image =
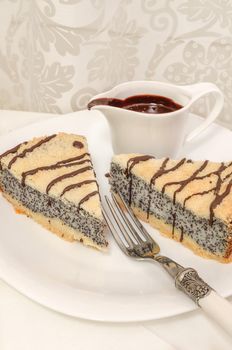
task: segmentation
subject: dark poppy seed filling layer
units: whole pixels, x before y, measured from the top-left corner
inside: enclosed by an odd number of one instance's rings
[[[94,241],[98,245],[107,246],[107,242],[103,233],[102,222],[88,213],[82,208],[69,202],[53,198],[36,190],[29,186],[25,185],[24,186],[6,169],[0,172],[0,182],[3,191],[10,195],[10,196],[35,213],[40,213],[49,218],[58,218],[65,224],[76,230],[78,230],[86,236]]]
[[[120,192],[128,203],[147,214],[148,208],[149,210],[148,216],[153,216],[168,225],[174,226],[181,232],[180,239],[181,241],[188,237],[190,238],[206,251],[216,256],[226,257],[230,255],[231,249],[231,230],[228,232],[228,226],[225,225],[223,221],[215,217],[212,222],[206,218],[198,216],[194,213],[181,205],[176,201],[169,197],[167,194],[150,187],[149,183],[131,173],[129,179],[127,172],[117,163],[111,162],[110,182],[112,191],[116,193]]]

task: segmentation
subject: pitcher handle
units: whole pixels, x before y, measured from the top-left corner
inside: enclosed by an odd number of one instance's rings
[[[184,86],[184,89],[188,91],[192,97],[189,103],[189,107],[197,101],[197,100],[206,95],[212,93],[215,95],[215,103],[212,109],[201,124],[187,135],[185,139],[185,143],[187,143],[191,141],[203,131],[217,118],[223,107],[224,102],[224,98],[223,94],[219,88],[214,84],[212,83],[203,82],[201,83],[194,84],[192,85]]]

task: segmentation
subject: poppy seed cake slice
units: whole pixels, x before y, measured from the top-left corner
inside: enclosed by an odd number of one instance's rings
[[[114,194],[120,193],[131,207],[139,218],[149,223],[168,237],[177,240],[203,257],[215,259],[222,262],[231,262],[232,258],[232,163],[218,163],[207,161],[194,161],[186,159],[174,160],[166,158],[160,160],[148,155],[128,154],[121,154],[113,157],[111,165],[110,176],[111,189]]]
[[[0,156],[0,186],[3,193],[4,197],[10,201],[18,212],[24,213],[45,227],[59,236],[69,241],[80,241],[87,245],[103,250],[108,245],[104,231],[104,223],[101,210],[100,199],[97,183],[87,144],[85,137],[72,134],[60,133],[56,135],[35,138],[30,141],[21,144],[7,151]]]

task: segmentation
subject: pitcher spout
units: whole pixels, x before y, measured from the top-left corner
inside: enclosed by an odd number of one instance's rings
[[[89,110],[93,110],[91,109],[98,110],[104,112],[108,109],[110,108],[110,106],[108,102],[109,99],[107,98],[103,98],[99,99],[94,99],[89,102],[87,107],[88,107]]]

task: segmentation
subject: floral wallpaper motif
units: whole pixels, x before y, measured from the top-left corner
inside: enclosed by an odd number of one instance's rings
[[[232,106],[232,0],[167,0],[163,1],[149,0],[0,0],[0,21],[1,25],[0,38],[0,108],[9,109],[64,113],[85,108],[90,97],[123,81],[144,79],[165,81],[177,84],[189,84],[201,81],[213,81],[223,90],[225,97],[225,106],[219,121],[226,126],[232,128],[232,117],[230,113]],[[208,101],[202,100],[194,106],[195,112],[204,116],[207,112]]]

